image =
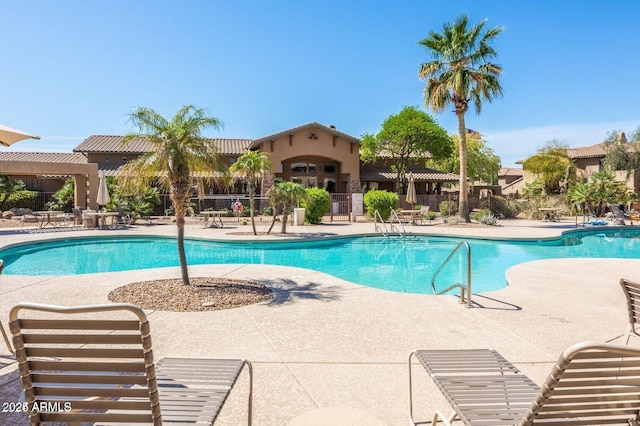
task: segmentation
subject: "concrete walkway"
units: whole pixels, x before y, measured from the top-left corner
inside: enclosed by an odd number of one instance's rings
[[[411,349],[446,348],[495,348],[540,385],[556,358],[567,346],[582,340],[604,340],[622,333],[626,324],[625,300],[617,282],[622,276],[640,282],[640,259],[556,259],[519,264],[506,272],[510,285],[501,290],[474,296],[475,307],[467,309],[453,296],[434,296],[397,293],[361,286],[312,270],[264,265],[207,265],[190,267],[190,274],[249,279],[267,284],[277,295],[272,301],[230,310],[199,313],[149,312],[155,356],[240,357],[253,361],[255,372],[254,425],[321,424],[368,424],[405,425],[408,421],[407,355]],[[179,276],[178,267],[149,270],[61,277],[0,276],[0,317],[6,327],[9,308],[20,301],[66,304],[108,303],[108,292],[129,282]],[[418,233],[504,238],[550,238],[575,227],[572,223],[553,223],[503,220],[498,228],[460,228],[429,226],[409,226],[407,230]],[[146,235],[175,235],[175,225],[138,226],[122,231],[67,231],[40,233],[0,230],[0,244],[79,235],[133,234]],[[435,410],[449,411],[449,406],[423,371],[416,367],[416,418],[427,421]],[[223,410],[217,425],[239,425],[246,417],[247,375],[243,375]],[[373,223],[361,223],[290,227],[290,232],[307,236],[373,233]],[[187,228],[187,235],[219,239],[254,238],[237,232],[250,232],[250,226],[227,227],[220,229]],[[12,402],[19,398],[19,384],[8,366],[0,393],[0,401]],[[24,418],[0,412],[0,424],[27,424]],[[5,350],[0,362],[12,363]]]

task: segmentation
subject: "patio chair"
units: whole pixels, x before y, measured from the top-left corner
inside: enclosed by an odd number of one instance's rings
[[[640,335],[636,329],[636,325],[640,323],[640,283],[633,282],[623,278],[619,281],[627,302],[627,310],[629,322],[626,331],[622,334],[608,340],[607,341],[608,343],[621,337],[625,337],[625,344],[628,344],[631,337],[632,336],[640,338]]]
[[[453,413],[446,417],[438,410],[433,417],[432,426],[439,421],[448,426],[458,418],[466,425],[529,425],[538,424],[561,425],[595,425],[612,424],[623,425],[640,425],[640,348],[592,342],[583,342],[569,347],[558,359],[542,387],[538,388],[532,381],[494,350],[436,350],[414,351],[409,355],[409,412],[411,424],[416,424],[413,417],[413,401],[411,377],[411,359],[415,356],[424,367],[453,408]]]
[[[614,217],[614,221],[615,225],[625,225],[625,216],[623,211],[617,205],[613,204],[612,204],[608,206],[610,210]]]
[[[22,303],[10,310],[10,327],[16,352],[16,357],[32,426],[45,422],[84,422],[144,424],[213,424],[243,368],[247,366],[249,374],[248,425],[252,420],[252,366],[247,360],[235,359],[165,358],[154,364],[148,320],[141,309],[133,305],[121,304],[69,307]]]
[[[424,222],[425,216],[427,216],[429,212],[430,210],[430,206],[421,206],[420,211],[419,209],[420,215],[419,213],[418,219],[420,220],[420,224],[423,224]],[[427,217],[427,221],[428,219],[430,224],[431,223],[431,219],[428,217]]]
[[[112,226],[113,228],[117,228],[120,226],[127,228],[130,226],[131,222],[131,216],[125,212],[124,208],[119,208],[117,209],[118,215],[113,217],[112,220]]]
[[[202,215],[196,215],[194,210],[192,207],[188,207],[186,211],[187,214],[185,218],[185,225],[188,223],[192,225],[193,226],[198,226],[196,225],[204,226],[205,221],[205,217]]]
[[[14,353],[14,352],[9,339],[2,323],[1,321],[0,323],[0,330],[2,334],[5,343],[10,353]],[[0,261],[0,275],[1,275],[4,268],[4,262],[1,258]]]

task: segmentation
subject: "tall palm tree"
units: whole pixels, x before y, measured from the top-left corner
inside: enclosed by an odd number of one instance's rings
[[[130,119],[139,130],[124,137],[123,145],[136,138],[144,138],[151,143],[153,150],[127,163],[120,171],[124,191],[157,182],[160,187],[168,189],[176,217],[176,224],[178,231],[177,243],[183,283],[190,285],[184,243],[184,232],[185,218],[192,187],[198,184],[199,191],[203,193],[204,181],[214,179],[217,172],[224,172],[224,168],[211,141],[201,136],[202,130],[209,128],[218,129],[223,125],[218,118],[208,116],[205,110],[189,105],[181,107],[169,121],[152,109],[139,107],[131,114]]]
[[[295,206],[296,206],[302,201],[307,199],[308,195],[304,187],[298,183],[292,182],[280,182],[276,184],[269,190],[268,195],[272,206],[282,205],[282,226],[281,233],[286,235],[286,226],[289,214]],[[276,213],[274,209],[274,216]],[[269,230],[270,233],[271,228]]]
[[[254,235],[257,235],[255,223],[255,192],[258,186],[264,177],[273,175],[273,166],[268,157],[267,153],[260,151],[247,151],[237,159],[235,163],[231,165],[230,169],[232,173],[246,181],[247,185],[247,191],[249,195],[249,207],[252,226]]]
[[[431,52],[433,60],[420,65],[418,78],[427,80],[423,93],[425,106],[438,113],[443,111],[452,103],[458,120],[458,129],[460,140],[460,179],[459,214],[466,222],[470,222],[467,188],[467,149],[465,116],[471,101],[474,105],[476,113],[480,113],[483,101],[491,102],[497,97],[502,97],[502,90],[498,78],[502,72],[502,67],[489,61],[498,54],[490,45],[503,30],[503,26],[483,31],[486,20],[476,25],[469,25],[468,16],[462,15],[453,23],[444,23],[442,33],[431,31],[427,37],[419,42]]]

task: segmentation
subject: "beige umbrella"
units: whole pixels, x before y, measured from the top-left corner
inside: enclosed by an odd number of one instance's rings
[[[0,124],[0,145],[7,146],[7,147],[18,141],[25,139],[40,139],[40,137],[28,134],[19,130],[14,129]]]
[[[110,197],[109,192],[107,187],[106,178],[101,174],[99,183],[96,201],[98,205],[107,205],[110,201]]]
[[[410,172],[409,174],[407,188],[406,198],[406,202],[412,205],[416,203],[417,202],[417,198],[414,180],[412,173]]]

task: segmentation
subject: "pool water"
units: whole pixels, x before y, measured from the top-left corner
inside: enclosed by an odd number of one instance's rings
[[[305,241],[267,242],[218,242],[202,240],[184,240],[188,265],[211,264],[265,264],[301,267],[323,272],[362,285],[400,292],[417,293],[432,293],[431,280],[434,273],[462,239],[426,236],[412,236],[404,240],[379,237],[358,237]],[[151,237],[109,237],[68,239],[18,245],[0,251],[0,256],[6,263],[4,274],[55,276],[131,270],[175,266],[179,265],[175,238]],[[579,257],[612,258],[640,258],[640,230],[625,230],[613,229],[570,233],[558,239],[539,241],[494,240],[464,238],[469,242],[472,253],[472,280],[474,293],[496,290],[506,286],[505,273],[507,268],[522,262],[539,259]],[[464,283],[466,275],[466,252],[461,249],[437,277],[436,288],[441,290],[456,282]]]

